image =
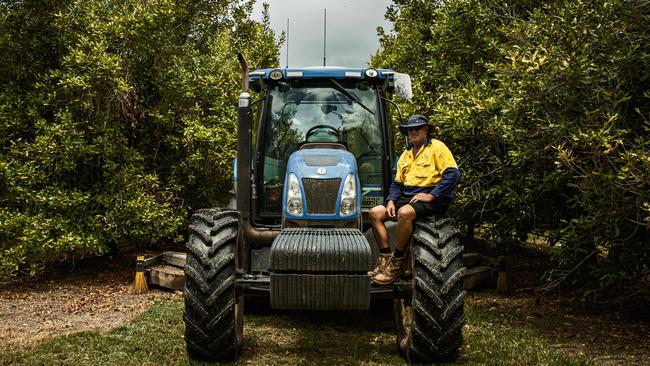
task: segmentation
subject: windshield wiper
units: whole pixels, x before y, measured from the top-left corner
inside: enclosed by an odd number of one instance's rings
[[[358,99],[353,95],[345,89],[335,80],[330,78],[331,79],[328,79],[331,83],[335,85],[336,90],[337,90],[358,104],[370,113],[374,115],[374,112],[371,110],[366,106]]]

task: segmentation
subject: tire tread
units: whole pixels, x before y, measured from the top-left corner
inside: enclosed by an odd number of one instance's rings
[[[396,306],[396,320],[398,328],[398,337],[397,342],[400,352],[411,363],[451,362],[457,358],[462,341],[462,327],[465,321],[464,308],[465,291],[463,287],[463,280],[465,269],[462,263],[463,248],[459,241],[459,232],[455,227],[455,220],[445,217],[435,217],[430,221],[416,221],[412,238],[411,251],[413,263],[413,272],[414,290],[410,301],[403,300],[411,306],[411,327],[404,327],[401,314]]]
[[[241,347],[241,322],[238,322],[237,298],[235,292],[235,253],[240,219],[238,211],[218,209],[202,209],[194,213],[188,229],[187,260],[185,267],[186,280],[184,288],[185,306],[183,318],[185,323],[185,338],[188,355],[193,358],[215,361],[233,360],[237,356]]]

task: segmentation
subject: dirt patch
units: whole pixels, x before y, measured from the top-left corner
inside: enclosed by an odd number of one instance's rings
[[[175,296],[172,292],[155,289],[144,295],[132,295],[131,290],[134,277],[134,258],[125,257],[114,260],[104,259],[90,260],[77,265],[75,269],[67,268],[59,268],[37,279],[11,284],[5,284],[0,287],[0,344],[6,344],[10,346],[23,346],[33,344],[47,338],[88,330],[106,331],[126,323],[158,301]]]

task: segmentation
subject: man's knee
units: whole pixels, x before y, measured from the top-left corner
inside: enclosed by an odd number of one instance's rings
[[[380,221],[384,217],[386,213],[386,209],[383,205],[379,205],[372,208],[369,212],[368,216],[370,221],[373,222]]]
[[[404,220],[413,221],[415,218],[415,211],[412,206],[408,205],[405,205],[399,209],[397,213],[397,218],[398,222],[401,221],[406,221]]]

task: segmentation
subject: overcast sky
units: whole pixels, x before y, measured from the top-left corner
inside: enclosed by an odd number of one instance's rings
[[[384,19],[386,8],[391,4],[391,0],[258,0],[252,17],[261,21],[262,2],[270,4],[270,20],[271,26],[278,36],[286,29],[289,17],[289,67],[323,66],[323,35],[324,9],[327,9],[326,60],[327,66],[364,67],[370,60],[370,56],[376,52],[379,46],[376,30],[377,26],[383,26],[386,32],[391,31],[391,23]],[[282,45],[280,56],[280,67],[286,67],[286,56],[287,44]]]

